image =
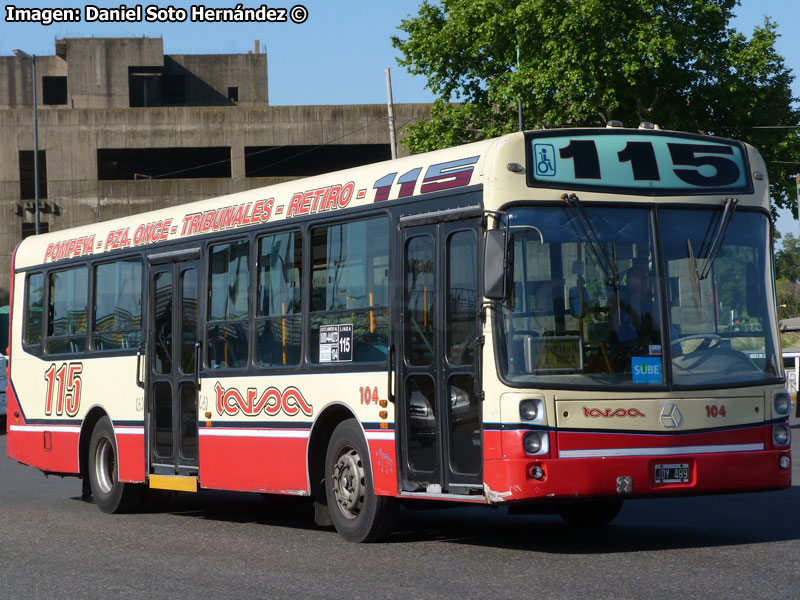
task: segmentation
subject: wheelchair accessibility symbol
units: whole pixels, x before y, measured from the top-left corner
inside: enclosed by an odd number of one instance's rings
[[[555,156],[555,151],[553,145],[549,144],[534,144],[535,170],[537,176],[544,177],[552,177],[556,175]]]

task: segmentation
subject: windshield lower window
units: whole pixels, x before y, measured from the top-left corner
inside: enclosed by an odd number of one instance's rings
[[[768,309],[773,300],[768,257],[768,218],[760,213],[737,211],[717,241],[718,252],[711,247],[723,217],[721,208],[690,210],[643,207],[561,206],[522,207],[509,212],[513,259],[512,297],[503,305],[498,344],[500,372],[510,382],[539,385],[661,387],[668,385],[702,386],[746,382],[757,383],[777,375],[774,312]],[[656,240],[655,223],[659,223],[661,239]]]

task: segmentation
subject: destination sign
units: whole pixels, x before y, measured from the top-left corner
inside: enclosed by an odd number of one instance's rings
[[[530,338],[531,351],[533,367],[536,372],[581,372],[583,368],[582,339],[578,336],[547,336],[539,338]]]
[[[528,182],[529,186],[577,189],[597,189],[629,194],[662,195],[694,193],[702,194],[752,191],[744,148],[741,143],[708,136],[663,133],[652,130],[628,130],[624,131],[604,130],[587,131],[565,135],[547,132],[529,134],[528,155]]]

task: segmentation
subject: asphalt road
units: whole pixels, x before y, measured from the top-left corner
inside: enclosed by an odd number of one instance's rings
[[[258,495],[209,492],[181,495],[159,511],[133,515],[107,515],[79,499],[80,483],[77,479],[46,478],[34,468],[22,466],[6,458],[4,433],[0,435],[0,599],[33,598],[333,598],[337,599],[424,598],[749,598],[800,598],[800,468],[794,467],[795,486],[786,491],[757,494],[629,501],[613,525],[599,530],[576,530],[549,516],[507,516],[505,510],[476,508],[402,512],[398,531],[386,543],[361,545],[347,543],[331,530],[315,527],[308,504],[287,501],[272,507]],[[800,461],[800,429],[795,429],[794,451]]]

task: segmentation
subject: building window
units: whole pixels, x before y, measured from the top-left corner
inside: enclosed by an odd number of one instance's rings
[[[234,86],[232,87],[228,87],[228,99],[233,102],[238,102],[239,100],[238,86]]]
[[[183,75],[162,75],[162,100],[165,105],[185,105],[185,79]]]
[[[170,179],[231,178],[230,147],[181,147],[177,148],[137,148],[97,149],[98,180],[126,180],[159,178]]]
[[[128,66],[129,76],[128,80],[129,90],[129,103],[130,107],[147,107],[162,106],[162,84],[161,67]]]
[[[28,223],[27,221],[22,223],[21,235],[22,239],[36,234],[36,229],[35,222]],[[45,221],[40,221],[39,234],[49,233],[49,222]]]
[[[323,146],[305,145],[261,146],[245,147],[245,176],[250,177],[296,177],[316,175],[391,159],[391,149],[389,144],[328,144]]]
[[[35,200],[34,167],[34,152],[32,151],[19,151],[20,193],[21,200]],[[38,150],[39,174],[39,198],[47,198],[47,171],[46,150]]]
[[[42,76],[43,90],[43,104],[48,105],[67,105],[67,76]]]

